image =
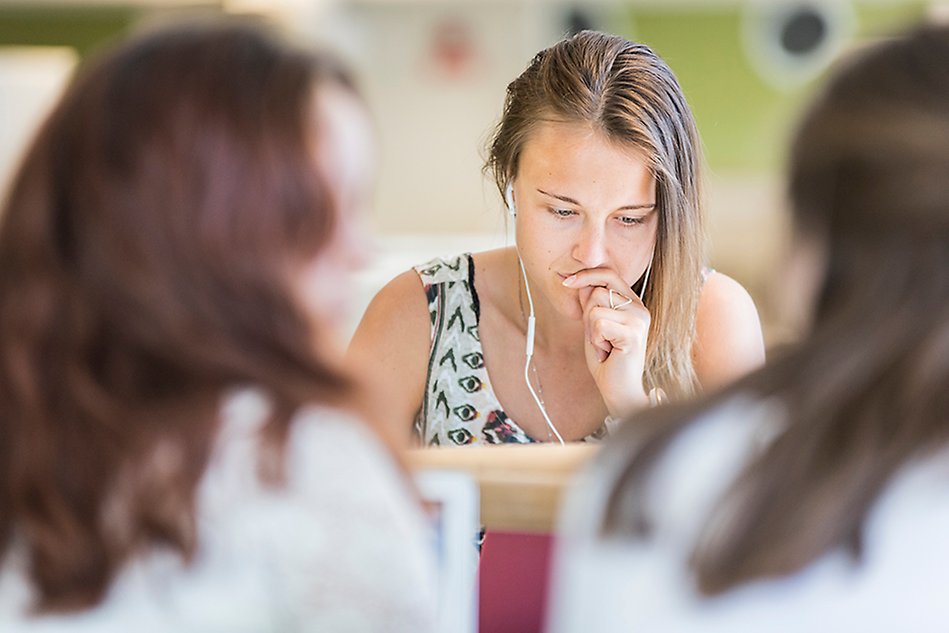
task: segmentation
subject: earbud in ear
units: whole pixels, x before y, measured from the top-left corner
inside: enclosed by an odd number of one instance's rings
[[[516,217],[516,212],[513,195],[513,183],[509,182],[505,190],[505,202],[509,213],[512,217]]]

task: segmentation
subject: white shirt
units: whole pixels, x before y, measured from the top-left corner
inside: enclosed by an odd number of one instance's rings
[[[654,522],[653,538],[645,542],[600,538],[596,535],[610,486],[617,474],[619,463],[599,463],[583,475],[568,497],[562,517],[563,536],[555,558],[549,619],[553,633],[625,631],[700,632],[707,633],[833,631],[883,632],[910,631],[917,633],[949,631],[949,450],[905,466],[890,482],[871,511],[865,525],[863,558],[856,563],[842,550],[832,551],[789,577],[751,582],[711,599],[699,595],[687,562],[710,511],[753,457],[781,427],[782,409],[772,403],[735,398],[706,415],[677,437],[652,472],[646,490],[646,502]]]
[[[31,633],[114,633],[187,632],[216,633],[321,631],[326,632],[426,632],[434,630],[436,595],[434,557],[429,530],[403,475],[378,441],[361,423],[336,410],[316,407],[298,413],[288,439],[286,458],[287,485],[276,489],[261,482],[257,475],[258,433],[269,409],[266,400],[251,389],[226,398],[216,447],[197,493],[198,549],[192,565],[186,565],[178,554],[165,550],[143,556],[126,565],[115,578],[104,601],[89,611],[63,616],[30,616],[31,592],[22,552],[13,546],[0,567],[0,631]]]

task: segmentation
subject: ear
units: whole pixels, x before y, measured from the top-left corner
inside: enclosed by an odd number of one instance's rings
[[[504,196],[506,205],[509,213],[512,217],[516,217],[516,210],[514,202],[513,191],[513,182],[509,181],[505,189],[505,194]]]

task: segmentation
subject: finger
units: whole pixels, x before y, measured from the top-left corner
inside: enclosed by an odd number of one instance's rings
[[[635,303],[620,309],[613,309],[608,306],[595,305],[591,304],[588,309],[584,314],[584,318],[587,322],[592,323],[599,320],[608,320],[619,324],[624,327],[648,329],[651,321],[651,315],[646,307],[641,305],[637,306]]]
[[[619,275],[610,269],[589,269],[580,272],[564,281],[564,286],[577,288],[582,309],[586,310],[591,302],[603,306],[611,307],[609,290],[613,290],[613,306],[619,304],[624,307],[633,303],[641,303],[638,297]]]
[[[584,337],[599,349],[608,353],[612,351],[612,344],[602,344],[602,337],[597,337],[594,328],[598,322],[606,320],[617,323],[622,328],[642,329],[644,322],[647,329],[650,318],[645,308],[634,309],[630,311],[612,309],[607,306],[597,305],[591,302],[583,314]]]
[[[628,351],[641,348],[648,336],[651,318],[645,309],[633,312],[625,312],[602,307],[594,307],[585,315],[586,327],[589,339],[594,345],[601,349],[605,349],[608,342],[611,353],[614,348]]]
[[[563,281],[563,285],[572,288],[580,288],[588,286],[612,288],[616,291],[622,292],[626,295],[630,290],[631,284],[626,281],[613,269],[604,267],[596,268],[583,269]]]
[[[595,287],[589,290],[589,298],[585,301],[581,300],[581,305],[585,312],[592,307],[603,307],[621,311],[635,310],[638,308],[645,309],[644,305],[632,291],[628,290],[624,293],[611,288]],[[612,303],[610,295],[612,289]]]
[[[626,324],[606,319],[598,319],[591,324],[591,337],[597,347],[601,349],[608,343],[611,353],[618,351],[622,353],[632,352],[643,348],[647,334],[643,327],[630,327]]]
[[[610,307],[615,310],[619,310],[628,305],[633,304],[633,299],[630,297],[620,292],[613,291],[613,290],[609,288],[608,295]]]
[[[604,362],[609,356],[612,350],[611,347],[608,351],[601,346],[594,344],[590,337],[586,337],[584,341],[584,347],[589,357],[590,353],[594,356],[598,363]]]
[[[584,307],[584,311],[586,312],[595,307],[604,307],[609,308],[609,289],[604,287],[593,287],[589,293],[589,297]]]
[[[621,329],[633,332],[626,339],[638,338],[649,331],[651,320],[651,316],[647,308],[641,304],[631,304],[621,309],[613,309],[606,306],[602,306],[591,303],[583,315],[584,336],[590,340],[594,341],[593,327],[601,321],[606,321],[617,324]]]
[[[589,340],[589,324],[586,317],[588,312],[588,306],[594,305],[590,300],[591,294],[597,289],[590,287],[580,288],[578,295],[581,311],[584,316],[583,320],[584,332],[584,339]]]
[[[584,349],[587,363],[591,370],[592,371],[597,366],[605,361],[609,357],[606,353],[592,345],[589,340],[584,340]]]
[[[584,322],[584,332],[585,340],[589,342],[596,349],[607,356],[612,350],[612,346],[609,341],[596,334],[595,325],[595,319],[591,318],[592,310],[585,315]],[[609,308],[604,308],[598,307],[593,310],[600,310],[609,311]]]
[[[587,286],[579,288],[578,297],[582,308],[585,312],[587,307],[591,302],[593,294],[602,289],[594,287]]]

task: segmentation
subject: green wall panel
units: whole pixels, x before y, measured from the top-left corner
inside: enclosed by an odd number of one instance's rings
[[[76,49],[83,57],[100,45],[123,34],[141,15],[140,10],[121,7],[92,7],[86,8],[74,7],[0,7],[0,46],[27,45],[69,46]]]
[[[670,64],[677,76],[695,114],[710,168],[721,172],[774,170],[782,164],[788,139],[802,106],[819,85],[819,78],[790,90],[779,90],[763,80],[749,62],[742,38],[741,25],[741,8],[737,2],[734,6],[717,4],[667,7],[629,5],[627,25],[619,27],[631,37],[648,44]],[[919,20],[925,14],[925,3],[919,2],[856,5],[856,41],[897,31]]]

